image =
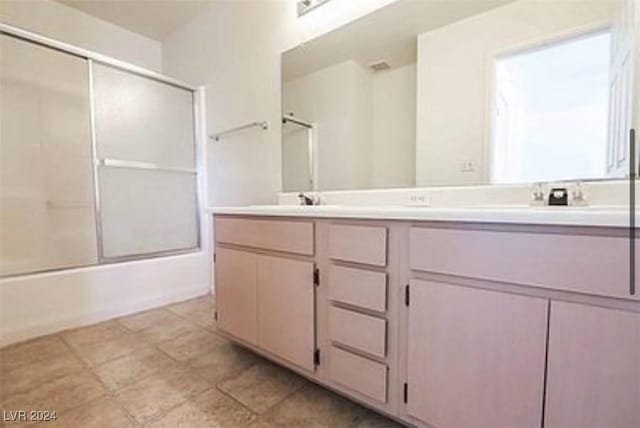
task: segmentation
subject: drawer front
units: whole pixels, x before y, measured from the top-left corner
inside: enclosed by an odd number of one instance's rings
[[[330,347],[330,362],[329,375],[332,381],[380,402],[386,403],[387,399],[387,369],[386,365],[376,362],[367,359],[335,347]]]
[[[387,274],[384,272],[376,272],[353,268],[331,265],[329,268],[329,282],[328,293],[331,300],[381,312],[386,311],[387,283]]]
[[[386,266],[387,244],[387,230],[385,227],[367,226],[339,225],[335,224],[330,226],[329,237],[329,255],[332,259],[348,261],[378,266]]]
[[[329,338],[333,341],[378,357],[385,357],[386,353],[386,320],[344,309],[331,306],[329,312]]]
[[[629,243],[627,239],[619,237],[489,231],[424,228],[415,227],[410,230],[410,265],[411,269],[527,285],[537,286],[623,298],[638,298],[629,294]],[[635,263],[640,265],[640,253]]]
[[[271,250],[307,255],[314,255],[314,241],[313,222],[307,221],[259,220],[254,219],[238,218],[215,217],[215,234],[216,242],[226,243]]]

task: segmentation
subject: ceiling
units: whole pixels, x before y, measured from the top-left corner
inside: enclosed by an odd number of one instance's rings
[[[156,40],[161,41],[179,27],[189,21],[202,10],[214,1],[212,0],[56,0],[59,2],[106,21]]]
[[[382,8],[360,19],[322,36],[307,42],[286,52],[282,59],[283,81],[289,81],[334,64],[351,59],[366,67],[370,63],[383,59],[387,61],[392,68],[416,62],[417,35],[441,27],[454,22],[504,5],[515,0],[400,0]]]

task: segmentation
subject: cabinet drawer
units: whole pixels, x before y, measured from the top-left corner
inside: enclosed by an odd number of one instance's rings
[[[329,311],[329,338],[331,340],[378,357],[385,357],[386,351],[386,320],[344,309],[339,308],[332,306]]]
[[[332,381],[373,399],[383,403],[387,402],[387,369],[386,365],[376,362],[367,359],[335,347],[330,347],[330,362],[329,375]]]
[[[339,225],[335,224],[330,226],[329,235],[329,255],[332,259],[348,261],[378,266],[386,266],[387,242],[387,232],[386,227],[368,226]]]
[[[376,272],[353,268],[331,265],[329,268],[329,286],[328,288],[329,298],[334,301],[345,303],[364,308],[382,312],[386,311],[386,296],[387,274],[384,272]]]
[[[535,286],[539,286],[623,298],[632,298],[629,289],[629,241],[623,237],[496,231],[461,230],[413,227],[410,232],[410,269]],[[640,264],[640,253],[635,263]]]
[[[262,220],[238,218],[215,217],[215,234],[216,242],[226,243],[270,250],[280,251],[305,255],[314,255],[314,240],[313,223],[309,221]]]

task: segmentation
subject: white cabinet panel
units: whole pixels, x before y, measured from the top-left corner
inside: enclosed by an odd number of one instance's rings
[[[258,345],[257,293],[257,260],[256,255],[251,253],[221,248],[216,248],[216,278],[215,289],[217,318],[217,325],[219,329],[235,336],[251,344]]]
[[[547,317],[547,300],[418,280],[410,283],[411,298],[409,312],[408,351],[408,414],[436,427],[476,428],[481,427],[541,427]]]
[[[258,308],[259,330],[259,346],[264,349],[298,366],[310,371],[314,369],[313,353],[315,348],[315,296],[313,280],[314,263],[310,262],[286,259],[277,257],[258,256]]]
[[[553,302],[551,307],[545,426],[550,428],[573,427],[593,428],[604,427],[640,427],[640,314],[636,313],[563,302]]]

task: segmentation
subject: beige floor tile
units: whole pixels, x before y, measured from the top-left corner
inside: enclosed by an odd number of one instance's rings
[[[3,402],[3,408],[6,410],[13,410],[17,409],[28,410],[54,410],[59,413],[82,405],[105,394],[105,389],[95,376],[87,371],[82,371],[51,380],[28,392],[16,394],[8,397]]]
[[[357,423],[355,428],[402,428],[405,426],[397,422],[378,413],[366,409],[366,412],[362,419]]]
[[[192,322],[200,326],[209,330],[215,331],[217,327],[217,322],[215,319],[215,312],[213,309],[209,309],[205,311],[197,311],[190,314],[186,317]]]
[[[221,382],[217,387],[233,397],[256,413],[263,413],[286,397],[302,387],[307,383],[302,377],[288,370],[271,363],[265,361],[254,365],[241,373],[238,377]]]
[[[215,323],[213,319],[214,302],[210,295],[123,318],[65,332],[58,336],[49,336],[0,350],[0,401],[3,409],[49,409],[58,411],[57,422],[40,423],[37,427],[132,427],[142,423],[155,427],[244,427],[296,427],[397,428],[401,426],[390,420],[320,387],[312,385],[301,377],[214,333]],[[113,392],[113,397],[107,394],[106,387]]]
[[[129,354],[95,367],[94,371],[106,386],[111,390],[115,390],[133,383],[138,380],[156,373],[169,370],[174,370],[178,368],[179,364],[162,352],[154,348],[143,348]]]
[[[45,428],[45,427],[58,428],[133,428],[137,426],[130,418],[122,407],[111,397],[105,397],[66,412],[59,413],[57,420],[50,422],[43,422],[34,426],[37,428]]]
[[[192,372],[181,370],[158,374],[148,377],[120,390],[116,394],[116,399],[134,418],[138,423],[144,423],[172,408],[186,401],[192,396],[213,386]]]
[[[239,376],[245,370],[255,364],[266,361],[263,358],[248,350],[223,339],[225,341],[210,352],[204,353],[190,360],[188,364],[196,370],[202,377],[215,384],[227,379]]]
[[[66,331],[61,333],[62,338],[70,345],[75,348],[75,347],[94,344],[103,342],[117,338],[131,335],[130,331],[116,321],[112,320],[88,326]]]
[[[212,295],[208,294],[197,298],[191,299],[185,301],[172,304],[166,307],[167,309],[177,314],[182,315],[187,315],[193,312],[204,311],[204,310],[215,309],[215,301]]]
[[[334,393],[315,385],[309,384],[274,407],[268,412],[262,415],[252,424],[250,428],[295,427],[305,428],[312,427],[317,428],[353,427],[362,422],[368,411],[361,406]]]
[[[45,360],[41,360],[17,367],[14,370],[3,372],[0,377],[0,394],[7,398],[18,393],[22,393],[27,392],[46,382],[83,370],[85,366],[81,360],[74,355],[70,349],[65,347],[67,350],[67,354],[53,357]]]
[[[165,352],[176,360],[185,362],[206,353],[211,352],[224,343],[223,339],[212,333],[203,329],[196,329],[178,337],[157,344],[157,347]]]
[[[118,322],[128,329],[135,331],[140,331],[150,327],[157,326],[158,324],[162,324],[171,318],[175,318],[175,315],[163,309],[154,309],[142,312],[123,317],[118,319]]]
[[[194,399],[175,408],[162,417],[147,426],[154,428],[241,428],[248,425],[256,417],[253,413],[235,401],[215,389],[211,389],[203,393]]]
[[[96,366],[115,359],[129,354],[137,350],[150,346],[147,342],[143,340],[135,333],[128,333],[125,335],[117,336],[113,338],[98,342],[93,342],[77,345],[72,345],[72,347],[79,357],[83,359],[89,366]]]
[[[209,295],[206,296],[174,304],[167,307],[168,310],[185,318],[201,326],[210,330],[215,330],[216,326],[215,313],[215,303],[213,298]]]
[[[188,333],[196,328],[194,324],[173,313],[163,309],[157,309],[148,311],[119,319],[120,324],[133,331],[139,332],[141,337],[154,343],[170,339]]]
[[[38,361],[48,360],[56,357],[68,355],[70,351],[67,345],[57,336],[46,336],[0,349],[0,373],[5,373],[21,366],[31,364]]]

